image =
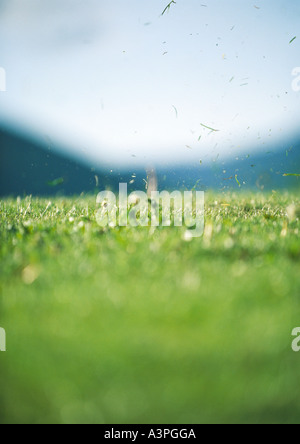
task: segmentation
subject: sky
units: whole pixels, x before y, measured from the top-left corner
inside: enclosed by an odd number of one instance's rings
[[[300,139],[299,118],[300,92],[292,90],[292,71],[300,65],[300,3],[293,0],[177,0],[166,14],[160,16],[169,0],[0,0],[0,66],[6,71],[6,92],[0,92],[0,125],[15,128],[50,145],[54,149],[63,149],[68,153],[108,166],[143,165],[197,163],[202,159],[216,156],[227,157],[279,148],[287,149],[295,137]]]

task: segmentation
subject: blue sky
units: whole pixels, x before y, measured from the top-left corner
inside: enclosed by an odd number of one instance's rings
[[[299,107],[300,93],[292,90],[292,70],[300,65],[300,3],[293,0],[178,0],[164,16],[159,16],[169,0],[54,0],[50,1],[26,0],[1,0],[0,5],[0,66],[5,67],[7,78],[7,92],[0,95],[0,122],[19,128],[52,145],[93,161],[101,162],[107,166],[159,163],[194,163],[214,156],[229,157],[248,152],[268,150],[286,145],[299,135]],[[220,130],[212,133],[200,124]],[[298,37],[293,43],[289,43],[294,36]]]

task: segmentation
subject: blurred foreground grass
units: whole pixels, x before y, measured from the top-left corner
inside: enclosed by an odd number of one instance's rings
[[[270,195],[209,195],[206,204],[206,228],[204,237],[187,242],[182,228],[159,228],[153,233],[149,229],[117,228],[103,232],[95,223],[95,201],[87,198],[76,199],[0,201],[0,325],[7,331],[7,353],[0,353],[0,423],[113,423],[300,422],[300,355],[291,351],[292,328],[300,326],[300,283],[299,198],[294,195],[274,193]]]

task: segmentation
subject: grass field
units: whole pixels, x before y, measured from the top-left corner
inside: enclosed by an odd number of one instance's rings
[[[183,228],[159,228],[154,232],[146,228],[118,228],[102,231],[95,222],[95,198],[40,200],[0,201],[0,279],[1,285],[0,324],[7,332],[7,353],[0,353],[0,423],[199,423],[300,422],[300,355],[291,351],[292,329],[300,326],[300,244],[299,235],[300,201],[296,194],[235,194],[206,195],[206,229],[202,238],[186,242]]]

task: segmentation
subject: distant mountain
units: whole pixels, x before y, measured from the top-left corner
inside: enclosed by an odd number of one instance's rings
[[[83,191],[87,190],[91,190],[96,187],[96,176],[99,172],[94,171],[78,162],[67,158],[58,154],[51,149],[25,138],[6,131],[0,130],[0,196],[33,195],[51,195],[59,193],[67,195],[74,194],[79,194]]]
[[[171,171],[164,169],[158,169],[158,175],[160,187],[165,180],[166,187],[173,189],[183,186],[188,189],[193,188],[197,183],[197,189],[207,190],[208,189],[235,189],[244,188],[248,189],[271,190],[299,188],[300,184],[300,178],[293,176],[284,176],[284,174],[300,174],[300,142],[295,144],[288,149],[260,154],[256,154],[245,156],[239,156],[233,159],[221,160],[217,158],[201,164],[196,167],[186,167],[176,168]]]
[[[83,164],[78,160],[70,159],[54,150],[27,138],[5,130],[0,130],[0,196],[21,196],[30,195],[39,196],[66,195],[78,195],[82,193],[92,193],[108,188],[117,190],[120,182],[128,182],[130,191],[145,189],[146,174],[144,170],[109,170],[99,167],[95,169],[87,163]],[[273,189],[298,188],[300,184],[299,177],[282,177],[286,173],[300,173],[300,143],[296,144],[286,151],[265,153],[260,155],[238,157],[233,160],[229,159],[225,161],[217,158],[192,167],[182,166],[156,167],[159,189],[191,189],[195,186],[199,189],[236,189],[243,188],[271,190]]]

